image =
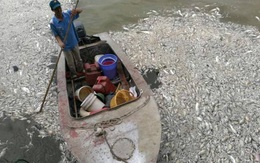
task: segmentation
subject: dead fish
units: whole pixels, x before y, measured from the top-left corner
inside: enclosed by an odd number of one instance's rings
[[[170,73],[173,75],[176,73],[172,70],[170,70]]]
[[[168,71],[164,70],[163,70],[165,74],[169,75],[167,74],[169,74]]]
[[[199,103],[196,103],[195,108],[196,113],[198,116],[200,112],[199,107]]]
[[[193,7],[198,11],[200,11],[200,8],[198,7]]]
[[[149,31],[140,31],[140,33],[151,34],[153,32]]]
[[[30,92],[30,90],[28,88],[24,87],[20,88],[25,92],[29,94]]]
[[[6,150],[9,148],[5,147],[1,152],[0,154],[0,158],[4,156],[6,152]]]
[[[38,41],[34,41],[36,42],[36,47],[39,48],[39,42]]]
[[[216,62],[219,62],[219,56],[216,56]]]
[[[206,153],[206,150],[201,150],[198,154],[198,155],[202,155]]]
[[[236,161],[233,156],[229,155],[229,157],[232,163],[236,163]]]
[[[123,28],[125,31],[129,31],[129,28],[128,28],[124,26]]]
[[[154,10],[149,10],[151,11],[147,12],[147,15],[156,14],[158,14],[158,12]]]
[[[183,16],[183,15],[179,9],[177,12],[177,14],[179,14],[182,18]]]
[[[215,11],[219,12],[221,10],[217,7],[209,11],[211,12],[215,12]]]
[[[201,117],[197,117],[197,120],[201,122],[202,122],[202,118]]]
[[[252,53],[254,51],[249,50],[251,51],[248,51],[244,54]]]
[[[232,132],[235,134],[237,134],[237,132],[230,123],[229,126],[230,127]]]

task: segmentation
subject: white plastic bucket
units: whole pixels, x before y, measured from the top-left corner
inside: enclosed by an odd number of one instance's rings
[[[104,103],[99,100],[95,95],[94,98],[93,96],[94,101],[87,109],[87,111],[92,112],[101,110],[105,105]]]
[[[90,93],[85,99],[82,103],[81,106],[83,109],[89,112],[93,112],[101,110],[105,105],[105,104],[98,99],[93,93]]]
[[[88,110],[87,109],[94,101],[94,97],[93,99],[94,95],[93,93],[90,93],[81,104],[81,106],[84,110]]]
[[[75,95],[78,100],[82,102],[82,101],[86,100],[85,99],[89,94],[94,92],[92,88],[89,86],[82,86],[82,87],[76,90]]]
[[[81,117],[85,117],[91,115],[89,114],[91,113],[86,111],[82,108],[81,107],[79,113]]]

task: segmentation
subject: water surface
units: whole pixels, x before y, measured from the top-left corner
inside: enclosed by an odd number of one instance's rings
[[[214,8],[218,7],[220,9],[220,13],[224,16],[223,21],[229,21],[245,25],[252,25],[258,27],[260,30],[260,21],[256,19],[260,17],[260,1],[258,0],[218,0],[151,0],[112,0],[108,1],[98,0],[83,0],[85,1],[80,1],[79,5],[83,10],[79,20],[82,21],[85,27],[88,34],[93,34],[103,32],[118,30],[122,30],[122,26],[129,24],[136,23],[142,18],[147,17],[147,13],[153,10],[157,11],[160,15],[165,10],[177,9],[192,8],[198,7],[208,12]]]

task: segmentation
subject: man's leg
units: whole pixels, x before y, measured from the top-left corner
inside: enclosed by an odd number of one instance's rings
[[[73,52],[69,50],[67,51],[63,51],[63,53],[65,57],[69,68],[71,73],[71,76],[73,76],[77,75],[76,69],[74,63],[74,58],[72,53]]]
[[[75,64],[77,71],[78,72],[82,72],[83,70],[83,64],[80,54],[79,48],[77,45],[76,47],[72,49],[72,51],[74,55],[73,55],[75,60]]]

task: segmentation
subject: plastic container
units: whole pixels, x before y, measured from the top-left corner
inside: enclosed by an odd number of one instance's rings
[[[93,96],[95,95],[92,93],[90,93],[81,104],[80,106],[85,110],[87,110],[87,109],[94,101]]]
[[[122,89],[123,90],[119,90],[116,94],[111,100],[110,103],[110,107],[112,108],[127,102],[132,100],[135,99],[134,95],[130,91]]]
[[[97,83],[92,87],[95,92],[97,93],[101,93],[105,95],[110,94],[108,93],[112,93],[116,91],[116,87],[115,86],[110,80],[107,76],[99,76],[97,79]]]
[[[101,93],[96,93],[95,95],[101,102],[105,103],[105,96]]]
[[[101,72],[99,68],[99,65],[97,64],[93,64],[85,63],[84,65],[85,71],[86,69],[85,74],[85,79],[88,85],[89,85],[93,86],[95,83],[98,76],[101,76]]]
[[[89,94],[94,92],[94,90],[89,86],[82,86],[82,87],[76,90],[75,95],[78,100],[82,102],[82,101],[86,100],[85,99]]]
[[[105,104],[98,99],[93,93],[90,93],[83,102],[82,101],[81,108],[82,108],[87,111],[89,112],[93,112],[101,110],[105,105]]]
[[[117,61],[118,59],[116,55],[112,54],[105,54],[105,55],[99,58],[98,63],[103,73],[103,75],[107,76],[110,79],[114,79],[116,77],[117,71]]]
[[[91,113],[86,111],[82,108],[81,107],[79,113],[81,117],[85,117],[90,115]]]

